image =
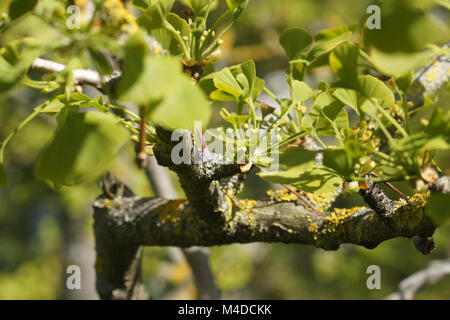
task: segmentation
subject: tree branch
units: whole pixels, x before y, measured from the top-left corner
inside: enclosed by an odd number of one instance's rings
[[[105,228],[101,219],[95,218],[94,214],[94,228],[96,248],[96,285],[97,291],[101,299],[129,300],[130,299],[136,300],[149,299],[142,283],[141,273],[142,247],[137,243],[133,241],[127,241],[121,238],[120,235],[110,234],[108,228]],[[112,200],[119,201],[124,197],[131,199],[135,198],[133,192],[121,183],[115,179],[108,173],[102,182],[104,202],[108,208]]]
[[[220,299],[220,293],[215,285],[213,275],[209,265],[209,250],[206,248],[196,246],[194,247],[182,249],[183,254],[191,268],[198,293],[198,298],[202,300],[211,299]],[[153,157],[148,157],[148,164],[145,168],[146,174],[148,179],[151,184],[154,191],[155,195],[163,197],[167,199],[172,199],[176,198],[176,193],[171,182],[168,174],[165,168],[158,165],[156,159]]]
[[[438,282],[450,274],[450,259],[439,261],[431,261],[428,267],[413,274],[400,282],[398,288],[399,288],[398,292],[393,293],[385,299],[392,300],[409,300],[413,299],[416,294],[430,285],[434,284]]]
[[[124,197],[110,201],[103,195],[98,198],[94,204],[96,225],[105,232],[126,243],[153,246],[171,246],[188,247],[197,245],[208,246],[236,243],[263,242],[277,242],[307,244],[330,250],[337,250],[342,243],[349,243],[372,249],[384,241],[397,237],[431,236],[435,228],[421,209],[425,204],[429,193],[415,194],[407,204],[403,199],[393,203],[395,208],[389,218],[383,217],[368,208],[336,209],[326,214],[317,214],[305,208],[296,197],[286,190],[273,192],[271,197],[262,201],[246,200],[238,200],[230,194],[225,195],[226,201],[230,204],[230,208],[226,213],[226,219],[223,224],[212,227],[197,215],[187,200],[165,200],[157,198]]]
[[[107,83],[114,79],[118,78],[120,76],[120,72],[116,72],[109,76],[105,75],[105,76],[100,75],[97,71],[86,69],[77,69],[73,71],[73,76],[75,84],[87,84],[99,88],[105,83]],[[48,60],[38,58],[32,64],[31,68],[37,70],[44,72],[59,72],[65,69],[66,67],[65,65]]]

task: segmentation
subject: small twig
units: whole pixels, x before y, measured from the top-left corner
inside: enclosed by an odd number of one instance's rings
[[[86,69],[77,69],[73,71],[73,79],[76,84],[88,84],[100,88],[104,84],[119,76],[119,72],[115,72],[112,76],[104,76],[100,75],[97,71]],[[66,65],[58,63],[48,60],[38,58],[32,64],[31,68],[37,70],[44,72],[59,72],[63,71],[66,67]]]
[[[146,132],[147,114],[146,116],[147,111],[147,107],[145,106],[141,106],[140,109],[140,119],[141,117],[140,126],[140,133],[139,144],[137,154],[137,161],[140,168],[144,168],[147,166],[148,158],[145,150],[146,148]]]
[[[304,204],[310,208],[315,212],[319,214],[324,214],[318,210],[306,197],[297,192],[290,186],[286,184],[282,184],[282,186],[292,193],[296,196],[297,196],[299,200],[303,202]],[[257,166],[260,170],[264,172],[266,171],[263,167],[259,166]]]
[[[385,181],[386,182],[382,182],[399,195],[405,200],[408,202],[409,202],[409,197],[389,182]],[[372,175],[378,178],[382,178],[379,175],[374,172],[371,172]]]
[[[284,184],[282,184],[288,191],[292,193],[300,199],[301,201],[315,212],[319,214],[322,214],[306,197],[294,190],[291,186]]]

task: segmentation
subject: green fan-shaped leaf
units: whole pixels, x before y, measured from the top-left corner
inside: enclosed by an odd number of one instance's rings
[[[292,90],[292,98],[293,102],[305,101],[313,97],[314,93],[314,92],[305,82],[296,80],[295,80],[290,81],[290,82]]]
[[[354,43],[347,42],[340,45],[333,50],[330,54],[329,59],[330,65],[335,74],[346,84],[350,86],[355,86],[357,82],[357,61],[358,57],[359,49]]]
[[[437,41],[441,37],[442,32],[422,10],[414,5],[414,1],[400,0],[396,1],[385,1],[380,4],[381,20],[380,18],[381,29],[372,29],[366,28],[364,31],[364,41],[366,45],[374,47],[381,51],[388,52],[416,52],[425,48],[427,44]]]
[[[310,171],[305,172],[301,175],[296,183],[292,184],[297,187],[303,191],[313,193],[319,194],[331,192],[335,192],[337,188],[342,185],[343,180],[339,177],[321,168],[317,168]]]
[[[31,11],[32,11],[38,2],[38,0],[13,0],[10,4],[9,10],[9,14],[10,18],[14,20]]]
[[[194,127],[194,121],[201,121],[205,127],[208,123],[211,115],[211,110],[209,102],[199,87],[195,86],[189,78],[183,75],[172,87],[169,94],[160,102],[151,108],[150,113],[150,118],[154,123],[159,124],[170,129],[175,129],[182,128],[189,129]]]
[[[289,60],[293,60],[299,58],[300,54],[305,51],[310,47],[313,42],[313,37],[306,30],[299,28],[292,28],[284,31],[281,35],[279,40],[281,45],[285,50]]]
[[[135,34],[128,42],[125,49],[125,63],[124,72],[118,85],[118,90],[119,99],[123,100],[132,101],[139,105],[145,105],[161,99],[170,94],[174,85],[180,78],[185,76],[181,71],[181,65],[178,59],[172,57],[162,56],[154,56],[148,55],[148,48],[142,34]]]
[[[39,178],[49,183],[56,188],[78,184],[103,172],[108,164],[112,161],[119,148],[127,138],[128,134],[126,130],[117,124],[118,119],[112,115],[98,112],[91,112],[81,113],[67,111],[49,144],[43,153],[38,163],[37,170],[37,174]]]
[[[220,71],[216,73],[215,72],[214,81],[214,85],[219,89],[237,98],[241,96],[243,93],[243,91],[235,77],[229,68],[225,68]]]

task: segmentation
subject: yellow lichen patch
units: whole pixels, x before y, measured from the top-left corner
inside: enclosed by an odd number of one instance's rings
[[[345,221],[352,215],[356,212],[365,207],[354,207],[349,209],[345,208],[334,208],[332,212],[325,218],[324,219],[324,226],[322,230],[321,231],[322,234],[326,234],[332,232],[336,232],[336,228],[344,224]]]
[[[296,195],[287,190],[283,189],[285,190],[270,190],[266,192],[270,202],[296,202],[299,200]]]
[[[104,199],[100,201],[99,200],[98,206],[102,208],[107,208],[109,210],[113,208],[113,206],[111,200],[107,198]]]
[[[426,72],[426,81],[431,83],[436,81],[436,79],[439,74],[439,69],[433,69],[431,70]]]
[[[335,224],[342,224],[346,219],[359,210],[365,208],[363,207],[354,207],[349,209],[345,208],[334,208],[333,211],[330,216],[329,216],[324,220]]]
[[[430,196],[430,191],[426,190],[428,191],[423,192],[419,192],[410,197],[408,201],[401,199],[394,201],[394,209],[393,213],[401,212],[405,212],[405,211],[413,213],[418,209],[423,207],[427,204],[427,200]]]
[[[317,224],[313,223],[309,225],[308,230],[309,232],[316,233],[318,229],[318,228]]]
[[[188,214],[187,215],[186,210],[183,210],[186,204],[188,203],[187,200],[171,200],[164,204],[159,206],[155,211],[156,213],[160,215],[162,224],[170,223],[172,224],[176,232],[181,232],[181,223],[182,219],[186,219]]]
[[[294,187],[290,187],[295,191],[304,196],[315,206],[318,211],[324,211],[329,208],[332,203],[335,199],[335,193],[331,192],[320,194],[316,194],[305,192]],[[284,190],[270,190],[266,192],[269,202],[296,202],[302,205],[302,201],[293,193],[286,189]]]
[[[252,200],[239,200],[238,205],[240,210],[241,210],[245,212],[250,212],[253,208],[257,202],[258,201]]]
[[[109,15],[110,15],[114,22],[122,23],[126,23],[130,25],[131,25],[131,33],[134,33],[137,29],[137,25],[135,20],[133,16],[126,8],[122,1],[118,0],[106,0],[103,4],[104,8],[107,10]]]
[[[335,192],[331,192],[319,194],[310,193],[301,191],[301,193],[305,195],[319,211],[326,211],[331,205],[335,199]]]
[[[124,201],[120,199],[114,199],[112,200],[107,198],[103,198],[105,199],[100,200],[97,205],[101,208],[105,208],[109,210],[110,210],[116,207],[120,206],[124,204]]]

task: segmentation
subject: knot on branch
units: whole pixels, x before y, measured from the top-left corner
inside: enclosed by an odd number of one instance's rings
[[[236,194],[241,190],[246,174],[241,173],[240,165],[226,160],[223,155],[211,154],[206,150],[204,145],[200,146],[196,146],[193,140],[191,131],[186,130],[182,132],[175,133],[158,126],[156,130],[160,140],[154,145],[154,151],[155,157],[160,165],[167,167],[176,173],[187,198],[196,214],[209,224],[223,224],[226,218],[225,213],[231,210],[230,204],[225,197],[224,190],[233,190]]]
[[[380,216],[388,217],[392,215],[394,208],[394,202],[386,195],[381,187],[372,181],[368,181],[366,189],[360,189],[360,193],[366,202],[375,213],[382,215]]]

